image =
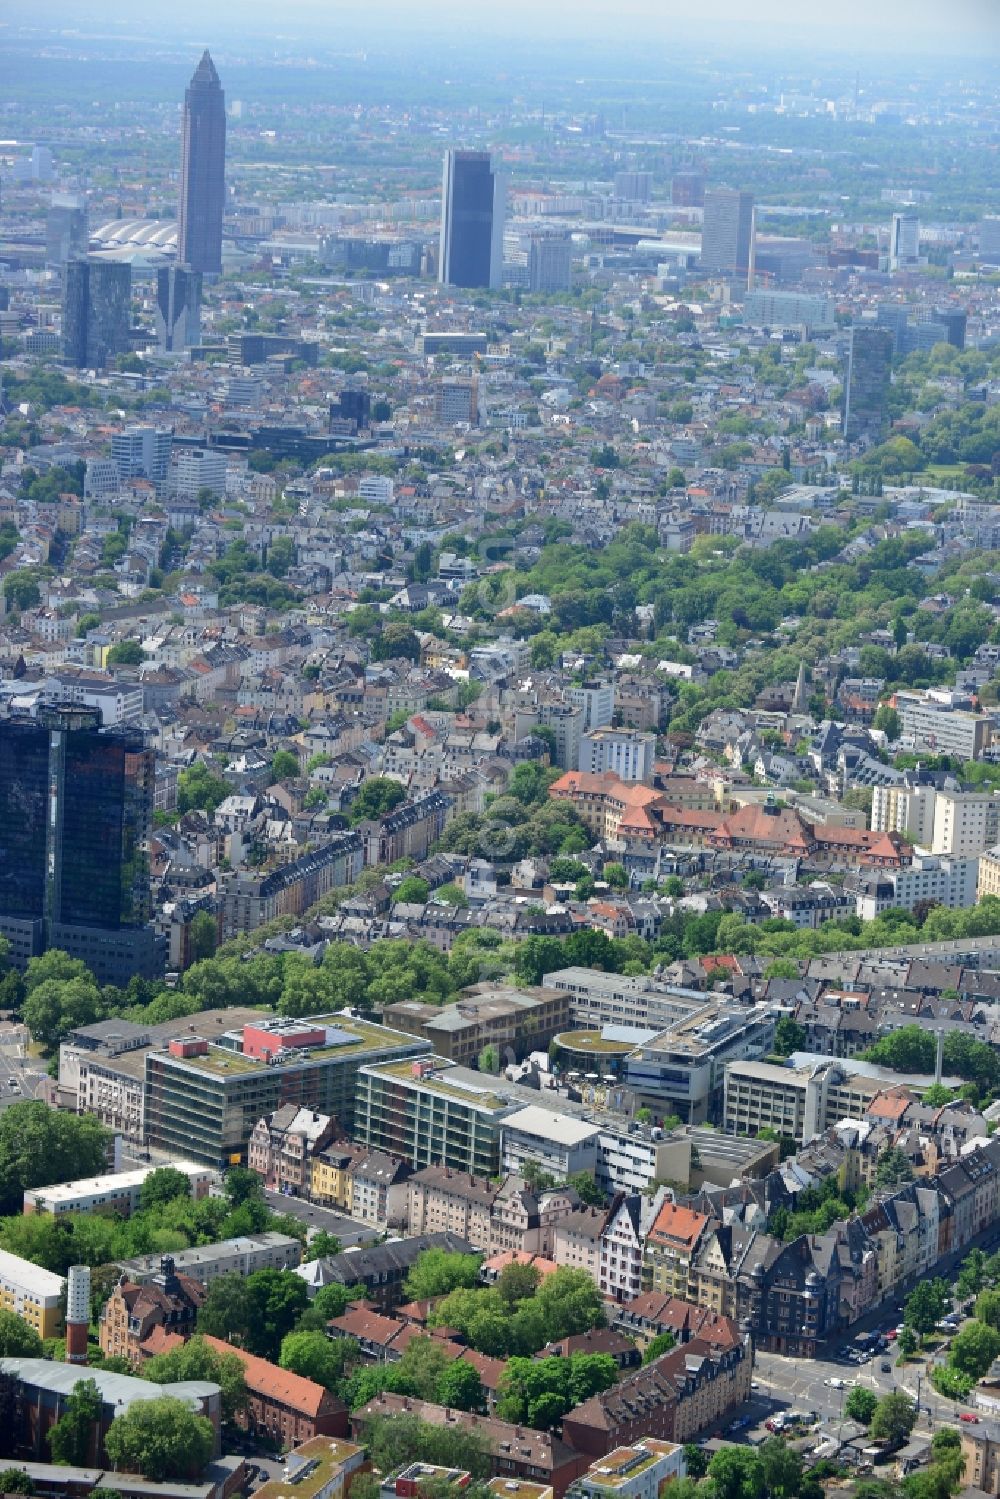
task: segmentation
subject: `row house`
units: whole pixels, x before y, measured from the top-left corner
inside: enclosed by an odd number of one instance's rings
[[[454,1232],[491,1255],[506,1252],[552,1257],[557,1226],[579,1207],[577,1193],[566,1187],[537,1192],[530,1189],[521,1177],[509,1175],[500,1183],[444,1166],[430,1166],[412,1174],[407,1184],[407,1221],[409,1233]]]
[[[330,1142],[337,1130],[336,1122],[329,1116],[289,1103],[259,1120],[248,1141],[248,1167],[262,1177],[268,1189],[299,1196],[308,1194],[311,1183],[312,1159],[316,1152]]]

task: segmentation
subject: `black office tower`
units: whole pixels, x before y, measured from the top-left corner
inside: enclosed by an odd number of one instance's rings
[[[704,198],[701,268],[709,272],[733,277],[747,283],[753,264],[754,234],[754,197],[752,193],[720,189],[706,192]]]
[[[94,257],[81,257],[69,260],[65,268],[62,321],[63,355],[74,367],[99,370],[106,367],[117,355],[128,352],[131,309],[131,267],[126,263],[100,260]]]
[[[202,282],[201,274],[185,266],[178,264],[157,268],[156,323],[158,346],[162,352],[181,352],[200,343],[200,313]]]
[[[210,55],[206,49],[186,91],[182,127],[182,153],[178,231],[178,261],[196,272],[218,274],[221,270],[222,229],[225,198],[225,165],[226,131],[225,95]]]
[[[82,198],[68,196],[53,199],[46,218],[46,264],[53,267],[61,267],[73,256],[86,255],[89,242],[87,209]]]
[[[447,150],[444,163],[439,264],[440,284],[471,288],[499,287],[502,283],[506,180],[503,174],[494,171],[489,153],[480,151]]]
[[[856,324],[852,329],[843,399],[842,415],[843,435],[849,442],[864,436],[880,441],[885,432],[893,346],[893,330],[874,323]]]
[[[124,984],[135,973],[153,977],[162,966],[156,938],[150,925],[149,840],[153,801],[154,757],[138,731],[123,729],[100,731],[100,713],[86,708],[40,708],[35,719],[0,719],[0,930],[10,941],[14,960],[22,965],[32,956],[54,946],[84,960],[102,983]]]

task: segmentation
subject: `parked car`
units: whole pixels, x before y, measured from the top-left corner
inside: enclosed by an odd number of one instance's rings
[[[963,1412],[958,1416],[961,1422],[973,1424],[978,1424],[979,1420],[978,1416],[972,1413],[967,1412]]]
[[[892,1364],[887,1360],[883,1360],[880,1365],[881,1372],[888,1373],[892,1373]]]

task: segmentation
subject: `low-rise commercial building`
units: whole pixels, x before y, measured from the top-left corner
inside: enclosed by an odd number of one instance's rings
[[[207,1286],[220,1275],[235,1272],[245,1276],[261,1269],[294,1269],[301,1263],[302,1249],[299,1239],[269,1230],[260,1234],[228,1239],[215,1244],[194,1247],[174,1252],[171,1258],[176,1273]],[[128,1281],[138,1285],[155,1280],[162,1272],[162,1261],[156,1254],[116,1262],[117,1267]]]
[[[453,1005],[433,1006],[412,999],[385,1006],[382,1017],[386,1025],[427,1042],[435,1054],[466,1066],[474,1063],[487,1045],[497,1046],[502,1064],[521,1060],[531,1050],[544,1050],[555,1035],[570,1024],[570,996],[547,989],[518,990],[505,986],[494,986],[466,993]]]
[[[756,1135],[765,1127],[802,1145],[843,1119],[862,1119],[876,1097],[894,1082],[892,1077],[853,1059],[804,1058],[801,1065],[782,1066],[763,1062],[731,1063],[725,1070],[725,1128],[728,1133]]]
[[[354,1476],[369,1469],[366,1448],[348,1441],[323,1435],[306,1441],[287,1454],[285,1461],[286,1477],[270,1479],[254,1492],[263,1499],[288,1499],[289,1489],[293,1486],[296,1499],[343,1499]]]
[[[43,1212],[58,1215],[73,1212],[115,1214],[127,1217],[139,1207],[143,1184],[152,1173],[163,1167],[150,1165],[128,1171],[87,1178],[28,1190],[24,1193],[23,1210],[25,1214]],[[207,1195],[211,1186],[219,1181],[219,1173],[202,1165],[183,1160],[173,1160],[163,1164],[189,1177],[191,1198],[197,1200]]]

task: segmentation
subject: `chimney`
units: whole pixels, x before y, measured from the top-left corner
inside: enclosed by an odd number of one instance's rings
[[[88,1335],[90,1316],[91,1271],[87,1265],[74,1265],[69,1268],[67,1283],[66,1336],[66,1359],[68,1363],[86,1365],[87,1359]]]

